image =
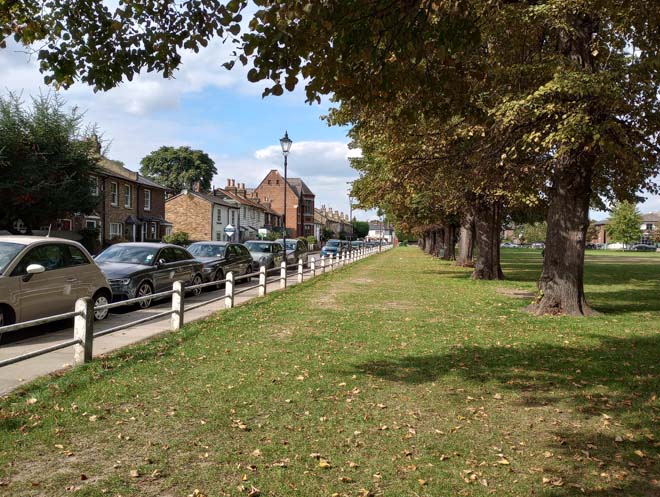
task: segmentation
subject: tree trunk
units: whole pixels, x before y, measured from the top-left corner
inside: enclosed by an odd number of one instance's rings
[[[472,213],[468,211],[463,216],[460,230],[458,250],[458,255],[456,261],[456,266],[471,267],[474,265],[473,258],[474,236],[474,217]]]
[[[549,207],[547,220],[548,228],[544,253],[544,261],[542,274],[538,284],[541,296],[538,302],[529,307],[534,314],[590,315],[595,313],[587,304],[584,294],[583,278],[584,274],[584,256],[586,236],[589,225],[589,203],[591,192],[593,158],[587,154],[577,152],[568,156],[558,165],[549,194]]]
[[[454,225],[450,224],[445,228],[444,233],[444,243],[445,249],[443,257],[443,260],[455,260],[456,229]]]
[[[476,233],[476,242],[478,250],[477,258],[474,271],[472,274],[472,279],[496,280],[505,279],[500,264],[500,242],[501,220],[501,207],[499,203],[482,202],[478,202],[475,207],[474,214]]]

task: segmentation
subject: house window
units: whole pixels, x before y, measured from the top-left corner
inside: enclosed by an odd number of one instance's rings
[[[268,185],[271,185],[272,183],[273,182],[269,179],[267,182]]]
[[[146,211],[150,211],[151,207],[151,191],[149,190],[144,190],[144,210]]]
[[[155,223],[151,223],[150,228],[151,226],[151,230],[150,235],[151,239],[156,239],[157,228],[157,224]]]
[[[118,204],[118,186],[116,182],[111,182],[110,187],[110,195],[111,205],[113,206],[117,206]]]
[[[235,210],[232,210],[231,213],[231,224],[235,226],[235,214],[236,214]]]
[[[58,219],[57,222],[58,230],[61,231],[72,231],[72,221],[68,219]]]
[[[92,176],[92,195],[94,196],[98,196],[99,194],[99,178],[95,176]]]
[[[222,234],[219,230],[217,233],[216,231],[216,241],[222,241]]]
[[[129,185],[124,185],[124,207],[126,208],[130,208],[132,207],[132,203],[131,186]]]
[[[121,238],[123,233],[123,228],[121,223],[110,223],[109,227],[110,229],[109,233],[110,239],[117,238]]]
[[[216,220],[217,224],[221,224],[222,222],[222,217],[221,212],[222,212],[220,208],[218,207],[216,211]]]
[[[97,222],[98,221],[94,220],[87,219],[85,222],[85,228],[89,230],[92,230],[97,228]]]
[[[168,236],[172,234],[173,228],[170,226],[166,226],[165,229],[165,235]]]
[[[143,223],[141,227],[141,239],[142,241],[146,241],[147,237],[147,223]]]
[[[276,185],[279,185],[280,181],[279,183],[279,179],[277,180],[276,181]]]
[[[647,223],[646,226],[646,230],[651,231],[654,229],[654,225],[651,223]]]

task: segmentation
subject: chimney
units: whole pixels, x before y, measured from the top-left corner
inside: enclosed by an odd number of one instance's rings
[[[226,188],[225,188],[227,192],[233,193],[235,194],[237,189],[236,188],[234,179],[228,179],[227,182],[228,183]]]
[[[236,190],[237,195],[244,197],[246,196],[246,192],[245,185],[244,183],[239,183],[238,187]]]

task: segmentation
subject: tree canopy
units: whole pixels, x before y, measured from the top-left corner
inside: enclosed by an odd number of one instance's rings
[[[624,245],[639,242],[641,234],[641,228],[642,218],[640,213],[633,203],[624,201],[617,204],[612,210],[612,214],[606,229],[609,237],[611,241],[623,243]]]
[[[63,100],[55,95],[48,95],[34,98],[29,106],[15,94],[0,98],[0,229],[13,231],[13,224],[20,219],[29,231],[51,224],[58,219],[77,212],[88,214],[97,206],[98,198],[92,194],[91,174],[96,171],[98,158],[89,131],[83,127],[82,116],[75,110],[67,111]]]
[[[164,146],[142,158],[140,171],[142,174],[167,187],[174,193],[179,193],[183,188],[193,189],[198,182],[202,191],[210,190],[213,177],[217,172],[214,162],[206,153],[200,150],[194,150],[189,147],[181,147],[177,148]]]

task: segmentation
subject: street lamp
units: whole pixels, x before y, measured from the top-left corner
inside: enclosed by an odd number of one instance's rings
[[[284,256],[285,263],[289,264],[288,263],[286,240],[287,229],[286,224],[286,208],[287,210],[286,202],[287,192],[286,188],[287,182],[287,161],[289,152],[291,148],[292,142],[288,136],[288,132],[286,130],[284,137],[280,139],[280,142],[284,159],[284,181],[283,226],[283,234]]]

